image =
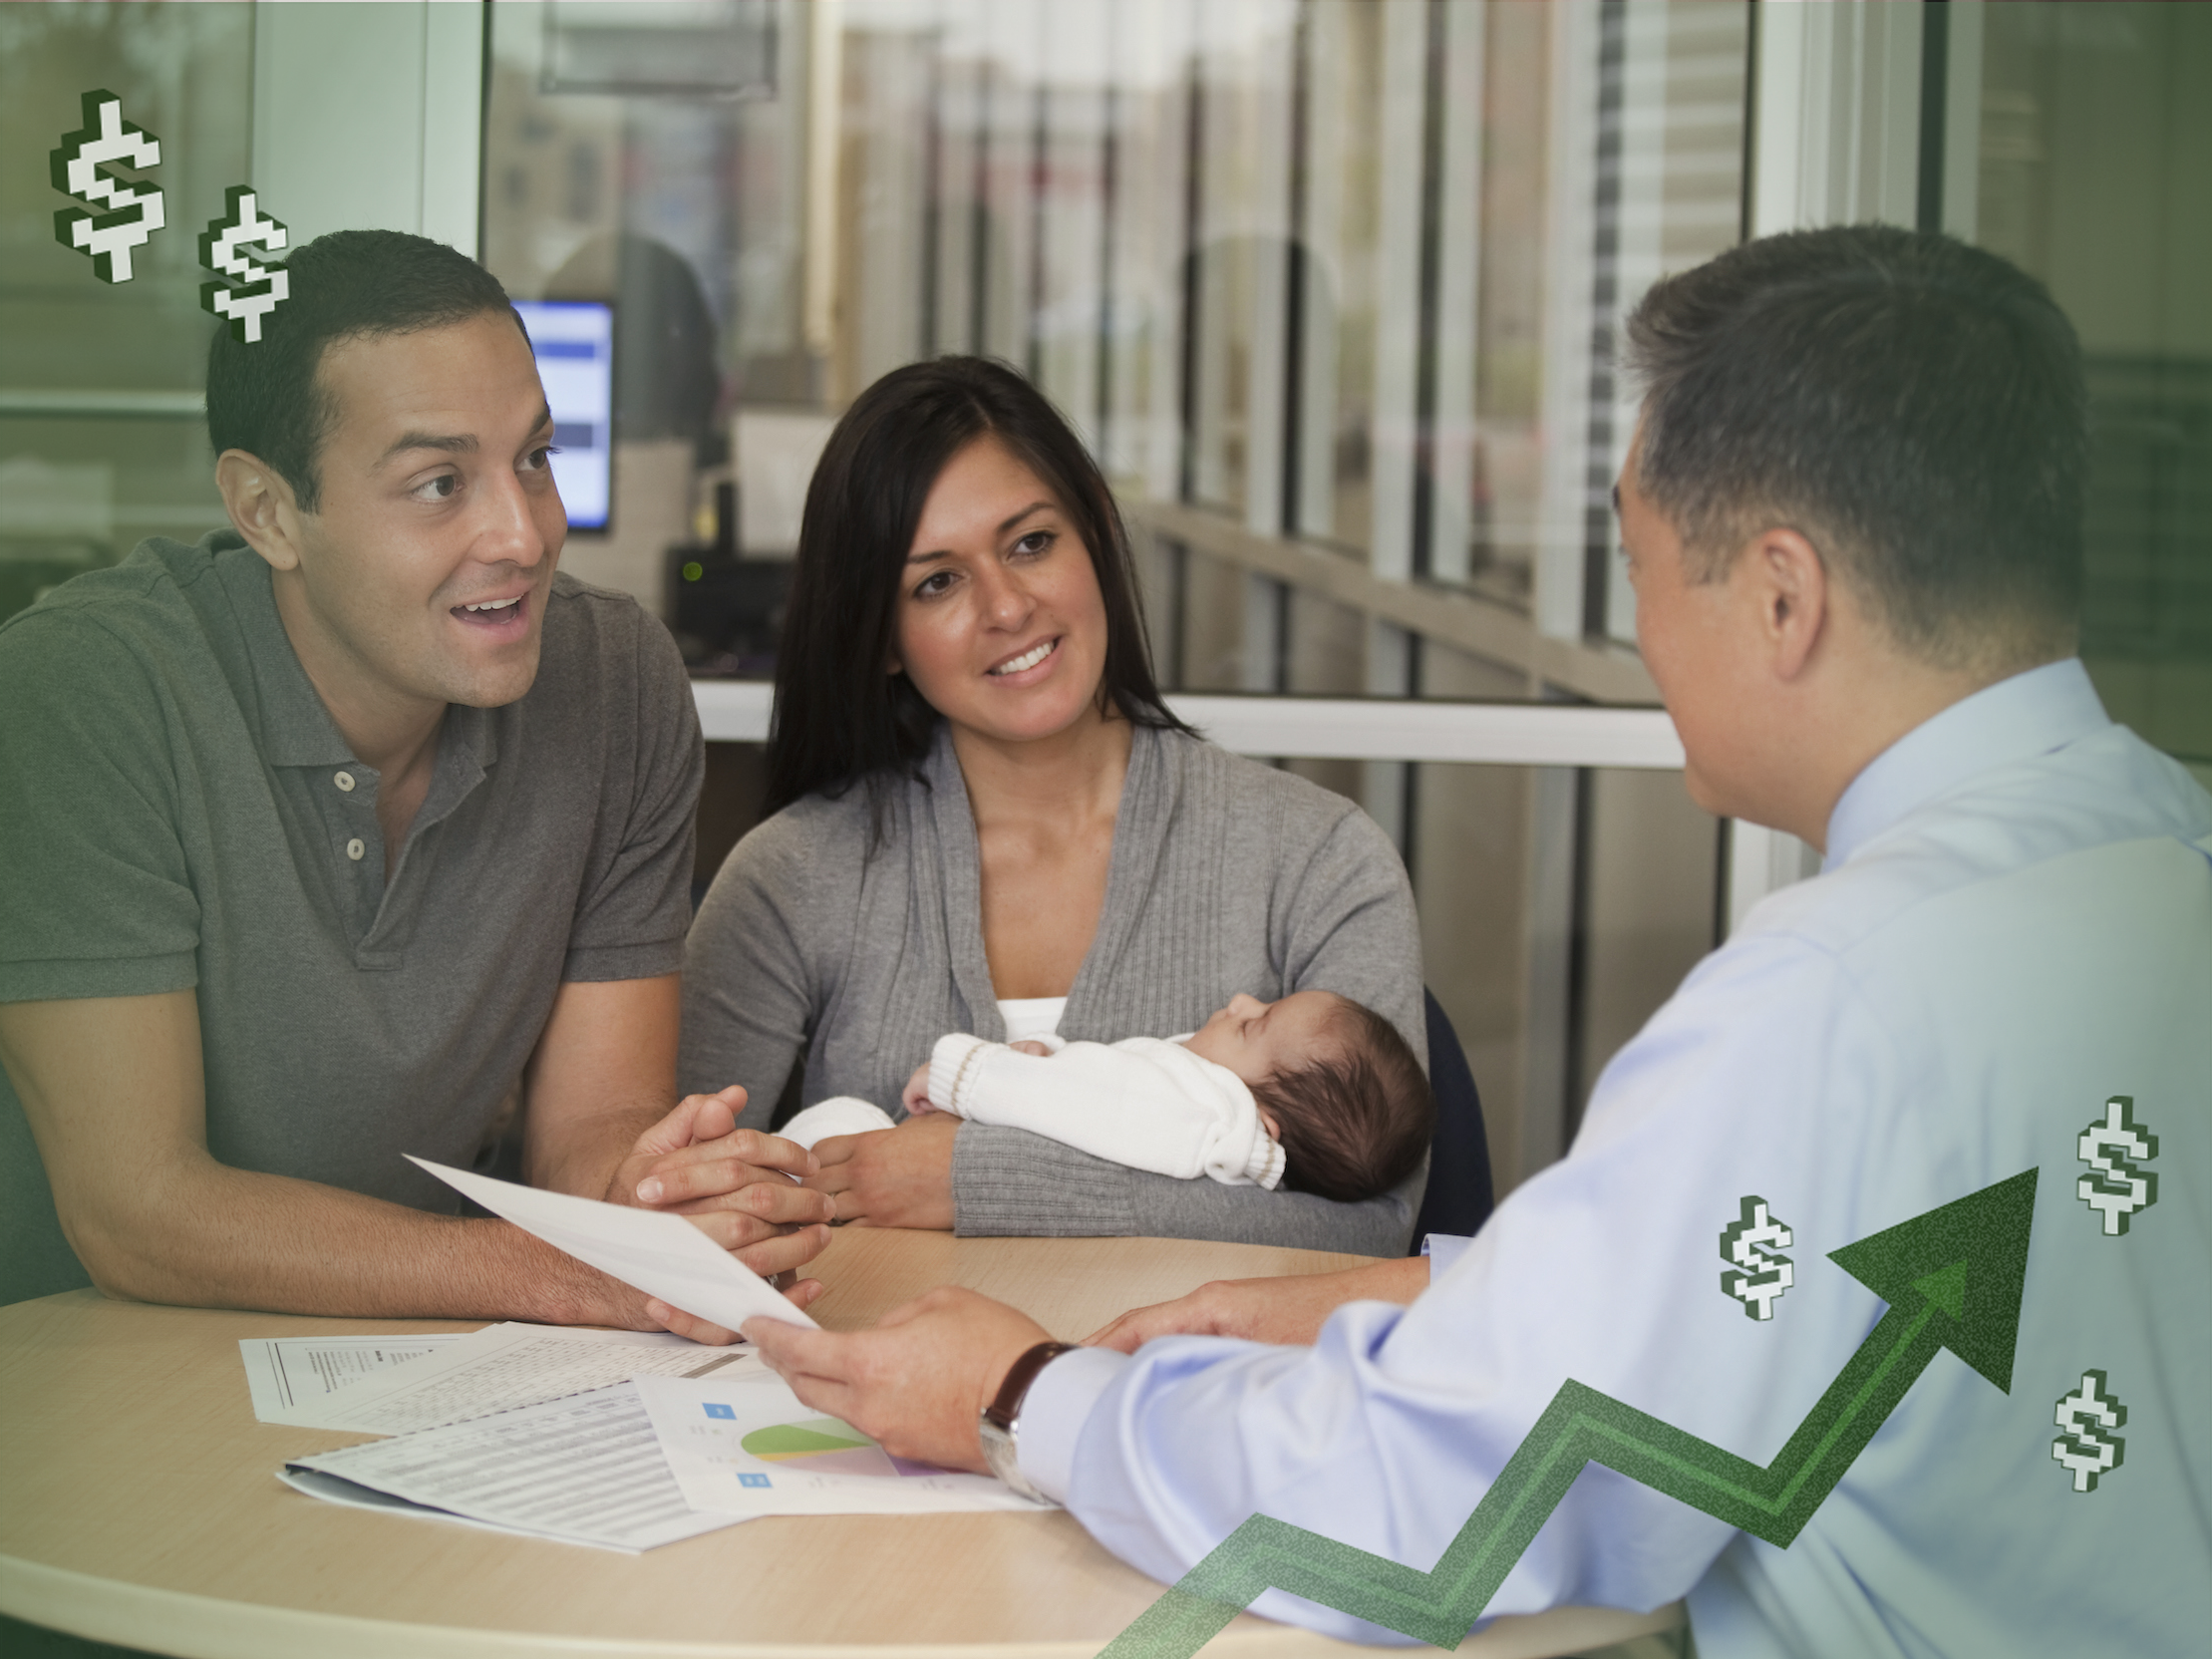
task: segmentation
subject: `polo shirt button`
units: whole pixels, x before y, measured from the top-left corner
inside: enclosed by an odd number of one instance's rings
[[[346,851],[349,858],[358,861],[364,857],[366,849],[364,841],[357,837],[349,840],[346,844]]]
[[[340,791],[350,793],[356,788],[356,780],[349,772],[341,771],[336,773],[333,781]]]

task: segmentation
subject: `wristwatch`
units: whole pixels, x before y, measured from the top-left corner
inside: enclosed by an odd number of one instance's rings
[[[1018,1463],[1017,1442],[1021,1409],[1029,1389],[1046,1364],[1078,1345],[1050,1340],[1030,1347],[1012,1364],[995,1399],[980,1413],[978,1435],[990,1472],[1015,1493],[1036,1501],[1051,1502],[1024,1475]]]

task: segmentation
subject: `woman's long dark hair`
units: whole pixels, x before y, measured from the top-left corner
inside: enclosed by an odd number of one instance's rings
[[[953,356],[910,365],[887,374],[862,393],[834,428],[808,486],[790,601],[779,647],[766,809],[770,815],[811,793],[839,795],[865,782],[879,834],[886,789],[900,779],[919,777],[939,716],[903,674],[888,675],[905,564],[926,498],[951,458],[982,436],[994,436],[1049,487],[1089,550],[1104,602],[1107,636],[1101,695],[1103,705],[1141,727],[1187,730],[1166,708],[1155,685],[1124,526],[1109,488],[1086,449],[1050,401],[1015,370],[989,358]]]

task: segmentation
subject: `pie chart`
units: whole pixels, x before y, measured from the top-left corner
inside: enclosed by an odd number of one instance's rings
[[[816,1418],[756,1429],[740,1440],[742,1451],[766,1464],[791,1464],[794,1473],[880,1477],[942,1473],[932,1467],[891,1457],[870,1439],[838,1419]]]

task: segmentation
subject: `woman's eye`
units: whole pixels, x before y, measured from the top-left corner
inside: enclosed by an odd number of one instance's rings
[[[556,446],[546,445],[538,448],[528,454],[524,460],[525,470],[536,472],[549,471],[550,457],[561,452]]]
[[[1057,538],[1057,532],[1045,529],[1030,532],[1017,540],[1014,546],[1016,552],[1034,556],[1048,550]]]
[[[948,590],[952,582],[951,572],[939,570],[933,573],[923,579],[914,589],[914,596],[918,598],[933,598]]]

